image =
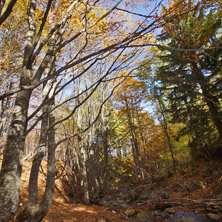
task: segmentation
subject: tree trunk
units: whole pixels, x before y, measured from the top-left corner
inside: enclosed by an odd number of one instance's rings
[[[73,165],[74,160],[73,162],[72,147],[71,148],[67,147],[67,152],[66,156],[67,156],[65,161],[67,161],[68,169],[68,173],[66,169],[67,176],[68,176],[72,191],[73,198],[74,202],[76,201],[75,188],[75,183],[77,180],[77,178],[75,174],[75,178],[74,179],[73,173],[75,165],[75,162]],[[76,170],[75,173],[76,174]]]
[[[33,162],[32,172],[36,171],[35,172],[35,175],[29,177],[34,179],[34,183],[30,183],[29,191],[34,191],[35,193],[34,195],[30,194],[31,199],[30,199],[27,207],[24,211],[24,212],[20,214],[18,218],[19,222],[41,222],[48,212],[50,208],[52,203],[55,183],[55,175],[56,171],[55,164],[55,129],[54,125],[55,123],[55,119],[54,112],[50,112],[52,113],[49,113],[49,122],[50,124],[47,132],[48,140],[48,146],[47,175],[46,186],[43,198],[39,206],[37,206],[37,198],[38,200],[37,192],[33,189],[37,189],[36,183],[37,181],[37,169],[40,164],[42,155],[40,157],[35,163]],[[49,103],[51,103],[48,107],[52,108],[54,104],[54,99]]]
[[[47,104],[43,106],[42,111],[43,115],[41,125],[41,131],[38,149],[33,161],[31,170],[30,174],[29,187],[29,198],[28,203],[26,208],[18,217],[19,221],[33,222],[37,222],[42,220],[48,212],[52,202],[54,188],[55,172],[55,126],[54,128],[55,120],[54,111],[50,112],[54,107],[54,103],[55,97],[54,99],[55,84],[53,81],[49,81],[44,85],[43,94],[43,99]],[[48,156],[47,177],[46,186],[44,196],[42,201],[39,207],[37,207],[38,197],[38,180],[39,168],[47,150],[47,141],[48,143]],[[50,74],[51,66],[56,67],[51,62],[45,70],[47,76]]]
[[[27,115],[29,103],[31,92],[30,90],[24,90],[19,92],[17,96],[13,113],[12,121],[9,128],[7,139],[3,154],[3,159],[1,171],[0,176],[0,222],[7,222],[14,217],[17,210],[17,206],[19,198],[20,181],[23,161],[23,157],[25,141],[25,133],[27,125]]]
[[[103,146],[104,162],[103,167],[104,171],[103,176],[103,192],[106,193],[108,192],[108,174],[109,176],[108,167],[108,143],[107,139],[108,135],[108,129],[104,129],[103,136],[102,141],[103,139]]]
[[[141,122],[139,116],[138,111],[137,113],[137,118],[139,125],[139,129],[142,142],[143,150],[144,157],[147,164],[147,167],[150,175],[151,181],[152,183],[153,179],[153,176],[152,171],[150,165],[149,156],[147,154],[145,147],[145,140],[143,135]]]
[[[84,134],[81,138],[80,135],[81,128],[82,122],[81,124],[80,108],[78,108],[77,117],[77,124],[78,140],[78,144],[80,155],[80,169],[81,183],[81,187],[83,194],[83,201],[85,204],[89,204],[90,202],[89,197],[88,180],[87,170],[86,163],[87,159],[86,150],[85,151],[86,147],[85,148],[83,138]],[[80,86],[80,81],[79,84]]]
[[[192,63],[193,69],[193,74],[197,76],[198,82],[200,85],[204,99],[208,107],[213,121],[217,129],[221,140],[222,140],[222,122],[219,113],[219,109],[218,105],[219,105],[217,98],[214,96],[212,96],[207,88],[207,81],[200,69],[196,63]]]
[[[93,198],[97,198],[100,192],[100,186],[98,178],[99,176],[99,166],[98,168],[99,162],[98,162],[99,160],[97,146],[97,145],[95,142],[95,138],[94,138],[90,140],[93,141],[90,145],[89,152],[89,180],[91,184],[91,190],[93,194]],[[95,132],[94,125],[89,129],[92,130],[91,134],[95,136],[93,137],[96,137]]]
[[[83,201],[85,204],[89,204],[90,203],[89,196],[88,178],[87,174],[86,159],[87,161],[86,152],[84,148],[81,149],[81,154],[82,158],[81,159],[82,161],[81,176],[83,192]]]
[[[25,141],[27,124],[27,117],[30,98],[32,90],[24,90],[24,89],[18,93],[16,97],[14,109],[12,115],[12,120],[9,129],[6,143],[3,154],[3,159],[0,176],[0,222],[7,222],[14,217],[17,210],[17,206],[19,198],[19,192],[24,150]],[[30,58],[33,45],[33,40],[35,33],[36,28],[35,23],[35,11],[36,9],[35,4],[35,0],[32,0],[29,9],[29,28],[26,37],[23,62],[22,71],[20,79],[20,88],[31,85],[31,78],[32,64],[29,63],[29,58]]]
[[[136,166],[136,173],[137,171],[140,177],[140,180],[144,181],[145,179],[144,173],[144,169],[142,164],[141,157],[139,150],[138,143],[136,136],[135,128],[133,124],[133,118],[130,113],[129,106],[127,101],[125,101],[126,103],[126,109],[128,110],[127,113],[128,123],[130,131],[131,140],[132,146],[133,158],[134,156],[134,162]]]
[[[55,120],[54,111],[49,113],[49,121],[48,140],[48,156],[47,175],[46,186],[44,194],[43,199],[35,215],[30,222],[41,222],[48,212],[51,206],[53,198],[55,182],[55,175],[56,171],[55,164],[55,126],[54,128]],[[53,107],[54,103],[54,97],[52,101],[51,107]]]
[[[176,172],[176,162],[174,157],[173,148],[170,138],[168,131],[168,125],[166,120],[165,113],[163,106],[163,104],[161,102],[160,97],[159,99],[158,95],[156,96],[159,104],[161,115],[162,113],[163,121],[163,127],[164,133],[167,139],[167,141],[169,148],[172,160],[173,168],[174,172]]]
[[[48,110],[45,106],[43,109],[43,117],[41,125],[41,131],[39,145],[37,152],[32,163],[32,166],[30,174],[29,185],[29,190],[28,188],[29,193],[29,197],[27,207],[27,209],[31,212],[36,209],[38,198],[38,180],[39,168],[47,150],[47,139],[48,119]]]

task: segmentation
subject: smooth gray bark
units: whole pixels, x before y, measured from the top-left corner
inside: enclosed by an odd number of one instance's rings
[[[40,153],[36,157],[34,160],[30,177],[33,181],[30,181],[29,188],[29,192],[34,192],[34,194],[30,193],[29,197],[29,201],[27,206],[26,208],[17,218],[19,222],[41,222],[48,212],[50,208],[52,203],[55,184],[55,176],[56,172],[55,163],[55,126],[54,128],[55,121],[55,117],[53,112],[51,112],[50,111],[48,120],[50,124],[49,123],[49,127],[47,131],[48,143],[48,149],[47,170],[47,174],[46,185],[44,195],[42,200],[39,206],[37,206],[38,194],[38,192],[34,189],[38,189],[37,185],[38,175],[38,170],[41,163],[42,159],[44,156],[40,150]],[[51,100],[48,107],[53,108],[54,100],[55,99],[51,99]],[[43,137],[41,143],[42,144],[44,143],[43,139],[47,138]],[[43,122],[45,127],[46,122]]]
[[[81,135],[80,134],[82,126],[82,119],[81,112],[80,108],[78,108],[77,115],[77,123],[78,141],[78,145],[80,156],[80,177],[81,183],[80,181],[83,197],[83,201],[85,204],[89,204],[90,203],[89,196],[89,190],[88,181],[87,168],[86,164],[87,158],[86,151],[86,147],[83,140],[84,135],[79,136]],[[79,80],[79,83],[78,90],[80,90],[81,82],[81,80]],[[80,102],[78,99],[78,104],[79,106]]]
[[[0,176],[0,222],[7,222],[14,217],[17,210],[17,206],[19,198],[20,181],[22,169],[25,140],[27,124],[27,118],[29,103],[32,91],[33,90],[22,90],[17,94],[15,102],[14,110],[12,116],[12,120],[9,129],[7,137],[7,141],[4,149],[2,166]],[[27,32],[24,53],[23,65],[20,80],[20,87],[22,88],[31,84],[31,76],[32,66],[29,62],[29,60],[33,46],[33,40],[35,33],[36,29],[35,22],[35,12],[36,8],[35,4],[35,0],[30,1],[29,13],[29,31]]]
[[[39,145],[37,152],[32,163],[32,166],[30,174],[29,185],[29,190],[28,188],[29,193],[29,197],[27,207],[31,214],[36,210],[38,198],[38,181],[39,169],[42,161],[47,151],[47,137],[48,121],[49,117],[48,114],[48,110],[45,106],[43,109],[44,110],[43,112],[44,118],[43,116],[41,127],[41,131]]]
[[[31,92],[28,90],[24,90],[19,93],[16,99],[16,101],[12,119],[9,130],[5,147],[3,154],[3,159],[1,171],[0,176],[0,222],[7,222],[14,217],[17,210],[17,206],[19,198],[20,179],[21,175],[23,159],[24,148],[25,140],[25,134],[27,123],[26,124],[27,117],[27,113]]]

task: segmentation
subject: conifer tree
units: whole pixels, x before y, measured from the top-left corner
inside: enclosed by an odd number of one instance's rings
[[[192,133],[192,142],[190,145],[195,147],[199,144],[206,144],[204,140],[208,139],[208,144],[218,133],[220,141],[222,138],[222,122],[220,105],[221,103],[221,88],[220,84],[221,80],[221,37],[220,33],[221,23],[219,12],[218,4],[207,4],[203,2],[188,1],[184,1],[173,15],[164,17],[166,24],[161,35],[159,35],[159,39],[164,46],[159,47],[160,51],[159,58],[162,63],[162,65],[156,69],[156,74],[161,83],[161,87],[168,99],[170,107],[174,122],[180,122],[185,123],[186,127],[184,128],[183,133]],[[177,4],[177,0],[167,8],[163,8],[163,13],[165,13]]]

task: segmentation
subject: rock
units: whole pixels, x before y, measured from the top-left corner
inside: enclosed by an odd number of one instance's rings
[[[133,192],[129,192],[131,193],[126,193],[124,196],[124,201],[129,204],[130,203],[131,203],[137,199],[136,193],[135,195]]]
[[[210,219],[218,221],[221,221],[222,219],[222,215],[221,214],[217,214],[209,213],[207,215]]]
[[[125,208],[129,207],[129,205],[125,203],[123,204],[121,204],[120,207]]]
[[[157,191],[155,190],[151,192],[149,188],[147,186],[143,192],[142,192],[138,198],[138,200],[142,201],[147,200],[165,199],[169,199],[170,195],[170,194],[171,193],[166,190],[159,190]]]
[[[131,209],[133,210],[128,210],[125,212],[127,217],[128,218],[133,221],[136,222],[148,222],[146,221],[152,222],[154,221],[151,215],[152,215],[152,212],[150,211],[143,210],[139,210]]]
[[[161,199],[160,192],[154,191],[152,192],[151,192],[149,196],[149,200],[154,200]]]
[[[165,190],[160,192],[160,197],[163,199],[169,199],[170,197],[170,192]]]
[[[107,206],[118,206],[124,203],[126,203],[122,201],[117,199],[112,200],[108,201]]]
[[[171,216],[172,221],[171,219],[170,221],[190,222],[207,222],[216,221],[211,219],[205,214],[201,214],[203,213],[199,211],[193,211],[187,212],[181,211],[177,211],[176,213]]]
[[[213,172],[210,168],[206,168],[201,171],[201,176],[204,177],[210,177],[213,173]]]
[[[150,193],[150,189],[147,187],[145,187],[145,188],[141,194],[140,195],[138,199],[141,200],[148,200],[149,198]]]
[[[185,218],[180,221],[182,222],[198,222],[200,221],[194,218]]]
[[[151,214],[150,211],[142,210],[141,211],[140,210],[136,216],[135,222],[148,222],[146,221],[153,222],[154,221],[150,214]]]
[[[159,211],[155,210],[157,211],[153,211],[151,215],[152,217],[156,219],[157,218],[162,218],[163,219],[169,217],[169,214],[167,212],[163,211]]]
[[[143,191],[145,189],[142,187],[136,187],[136,188],[129,191],[125,194],[124,195],[123,193],[121,198],[127,203],[132,203],[137,200]]]
[[[134,217],[134,219],[138,216],[136,215],[140,212],[137,210],[133,209],[131,210],[127,210],[125,213],[127,217],[128,218],[133,219]]]
[[[156,210],[157,211],[153,211],[152,213],[152,217],[156,217],[161,215],[161,212]]]
[[[128,206],[125,201],[118,199],[114,199],[110,200],[102,200],[98,203],[104,206],[108,206],[109,207],[113,206],[128,207]]]
[[[119,205],[117,205],[123,208],[126,208],[130,206],[124,201],[119,200]]]
[[[191,181],[188,181],[184,182],[184,185],[188,191],[191,191],[201,188],[200,184],[196,183],[198,182]]]
[[[166,208],[165,211],[166,212],[170,214],[173,214],[177,211],[175,209],[171,208]]]

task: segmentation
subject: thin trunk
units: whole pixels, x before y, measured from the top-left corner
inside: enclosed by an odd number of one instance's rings
[[[143,182],[145,179],[144,174],[144,170],[142,164],[141,158],[138,145],[138,142],[136,138],[136,133],[132,121],[133,118],[131,116],[128,103],[129,102],[125,101],[126,103],[126,108],[128,112],[127,113],[128,122],[130,130],[131,139],[133,155],[134,155],[134,162],[136,166],[137,172],[139,173],[140,177],[140,178]]]
[[[97,191],[97,193],[100,193],[101,191],[101,185],[100,176],[100,172],[99,168],[100,169],[99,154],[99,150],[95,145],[94,147],[94,153],[95,169],[95,179]]]
[[[119,143],[119,148],[117,150],[117,157],[120,161],[122,159],[122,155],[121,146],[121,141],[117,142]]]
[[[68,175],[69,181],[71,185],[72,193],[74,202],[75,200],[76,202],[75,187],[75,182],[76,180],[74,178],[72,173],[74,169],[73,162],[73,156],[71,151],[68,147],[67,154],[67,160],[66,160],[68,163]]]
[[[96,155],[96,145],[95,140],[96,139],[91,137],[94,135],[95,138],[95,127],[95,125],[93,125],[90,129],[91,133],[90,134],[90,141],[91,141],[89,153],[89,179],[91,183],[91,189],[94,198],[98,197],[100,190],[98,179],[98,159]]]
[[[69,181],[71,185],[72,193],[74,202],[76,201],[75,186],[75,182],[77,182],[76,172],[74,168],[75,168],[76,164],[76,163],[74,162],[79,160],[75,158],[75,154],[74,156],[73,153],[77,153],[76,152],[74,148],[75,144],[75,138],[72,138],[69,142],[67,149],[66,156],[67,156],[67,160],[69,169],[68,174]],[[72,118],[72,124],[71,133],[74,134],[75,132],[75,126],[74,115]],[[74,177],[73,175],[73,171],[75,172]]]
[[[104,166],[103,182],[103,192],[106,193],[108,192],[108,174],[109,176],[108,167],[108,139],[107,141],[108,133],[108,129],[104,129],[106,130],[103,133],[103,147],[104,161],[103,168]]]
[[[143,149],[143,153],[145,158],[146,164],[147,162],[147,167],[150,175],[151,181],[151,182],[153,181],[153,177],[152,170],[151,170],[149,158],[146,151],[145,146],[145,140],[143,135],[141,123],[138,112],[137,113],[137,118],[139,125],[139,129],[142,142]]]
[[[45,108],[45,114],[42,123],[41,133],[39,145],[39,149],[36,154],[33,161],[30,177],[29,186],[29,197],[28,204],[25,210],[17,217],[18,221],[33,222],[40,222],[46,215],[51,206],[53,197],[55,178],[55,131],[54,127],[55,119],[54,113],[52,112],[48,114],[49,109],[52,109],[54,104],[54,97],[48,104]],[[45,191],[42,202],[40,203],[39,207],[37,206],[38,196],[38,175],[39,169],[41,162],[45,155],[46,149],[47,136],[48,138],[48,157],[47,174],[47,178]],[[50,124],[48,129],[48,123]]]
[[[170,137],[168,131],[168,125],[166,120],[165,113],[163,106],[159,97],[157,95],[158,104],[159,102],[160,111],[162,115],[163,119],[163,127],[164,133],[167,139],[167,142],[169,147],[172,160],[173,168],[174,172],[176,172],[176,162],[174,157],[173,148]]]
[[[89,196],[88,181],[87,170],[86,163],[87,159],[86,152],[86,147],[84,147],[84,143],[83,138],[84,135],[81,135],[83,137],[80,137],[81,126],[82,125],[81,120],[82,116],[80,116],[80,108],[78,108],[77,117],[77,124],[78,140],[78,144],[80,155],[80,165],[81,187],[83,194],[83,201],[85,204],[89,204],[90,203]],[[79,80],[79,90],[80,88],[81,80]],[[79,105],[79,100],[78,103]]]
[[[48,133],[48,158],[47,163],[48,161],[47,170],[47,175],[46,186],[44,194],[43,199],[34,215],[26,222],[41,222],[48,212],[50,208],[52,203],[54,190],[55,182],[55,175],[56,171],[55,164],[55,129],[54,125],[55,123],[55,119],[54,112],[50,112],[49,115],[49,124],[50,122]],[[51,108],[53,107],[54,103],[54,98],[51,102]]]
[[[39,169],[42,161],[44,157],[47,150],[47,138],[48,118],[48,107],[44,107],[43,110],[43,117],[41,125],[41,131],[39,145],[37,152],[32,163],[32,166],[30,174],[29,185],[29,196],[27,208],[31,213],[32,215],[32,211],[36,209],[38,198],[38,179]]]
[[[109,159],[108,158],[108,132],[107,121],[106,110],[106,106],[104,106],[101,115],[101,119],[102,137],[103,155],[104,156],[103,163],[103,173],[102,177],[103,181],[103,193],[107,193],[108,191],[108,178],[109,174],[108,163]],[[103,85],[102,95],[101,99],[102,101],[100,102],[103,102],[105,98],[105,89]]]
[[[135,166],[134,169],[135,167],[135,171],[137,178],[138,182],[140,181],[138,179],[140,175],[138,171],[138,164],[135,153],[135,149],[133,139],[130,132],[130,135],[131,138],[130,138],[132,150],[133,157],[133,161]]]
[[[83,188],[83,200],[85,204],[89,204],[90,202],[89,197],[89,193],[88,180],[87,171],[86,162],[87,158],[85,149],[83,149],[85,148],[81,149],[82,163],[81,176]]]
[[[56,171],[55,164],[55,129],[53,125],[55,124],[55,117],[53,112],[51,112],[48,119],[50,124],[47,132],[48,140],[48,148],[47,173],[46,186],[43,198],[39,206],[37,206],[37,202],[38,198],[37,193],[34,189],[37,189],[36,182],[37,175],[35,173],[35,178],[31,175],[33,178],[35,182],[33,185],[32,181],[30,185],[34,187],[29,187],[29,191],[35,192],[35,195],[30,194],[30,199],[27,207],[17,218],[19,222],[41,222],[48,212],[50,208],[52,203],[55,183],[55,175]],[[42,154],[39,159],[34,164],[33,170],[37,173],[37,168],[42,157]],[[53,106],[54,101],[52,99],[48,107],[52,108]]]

